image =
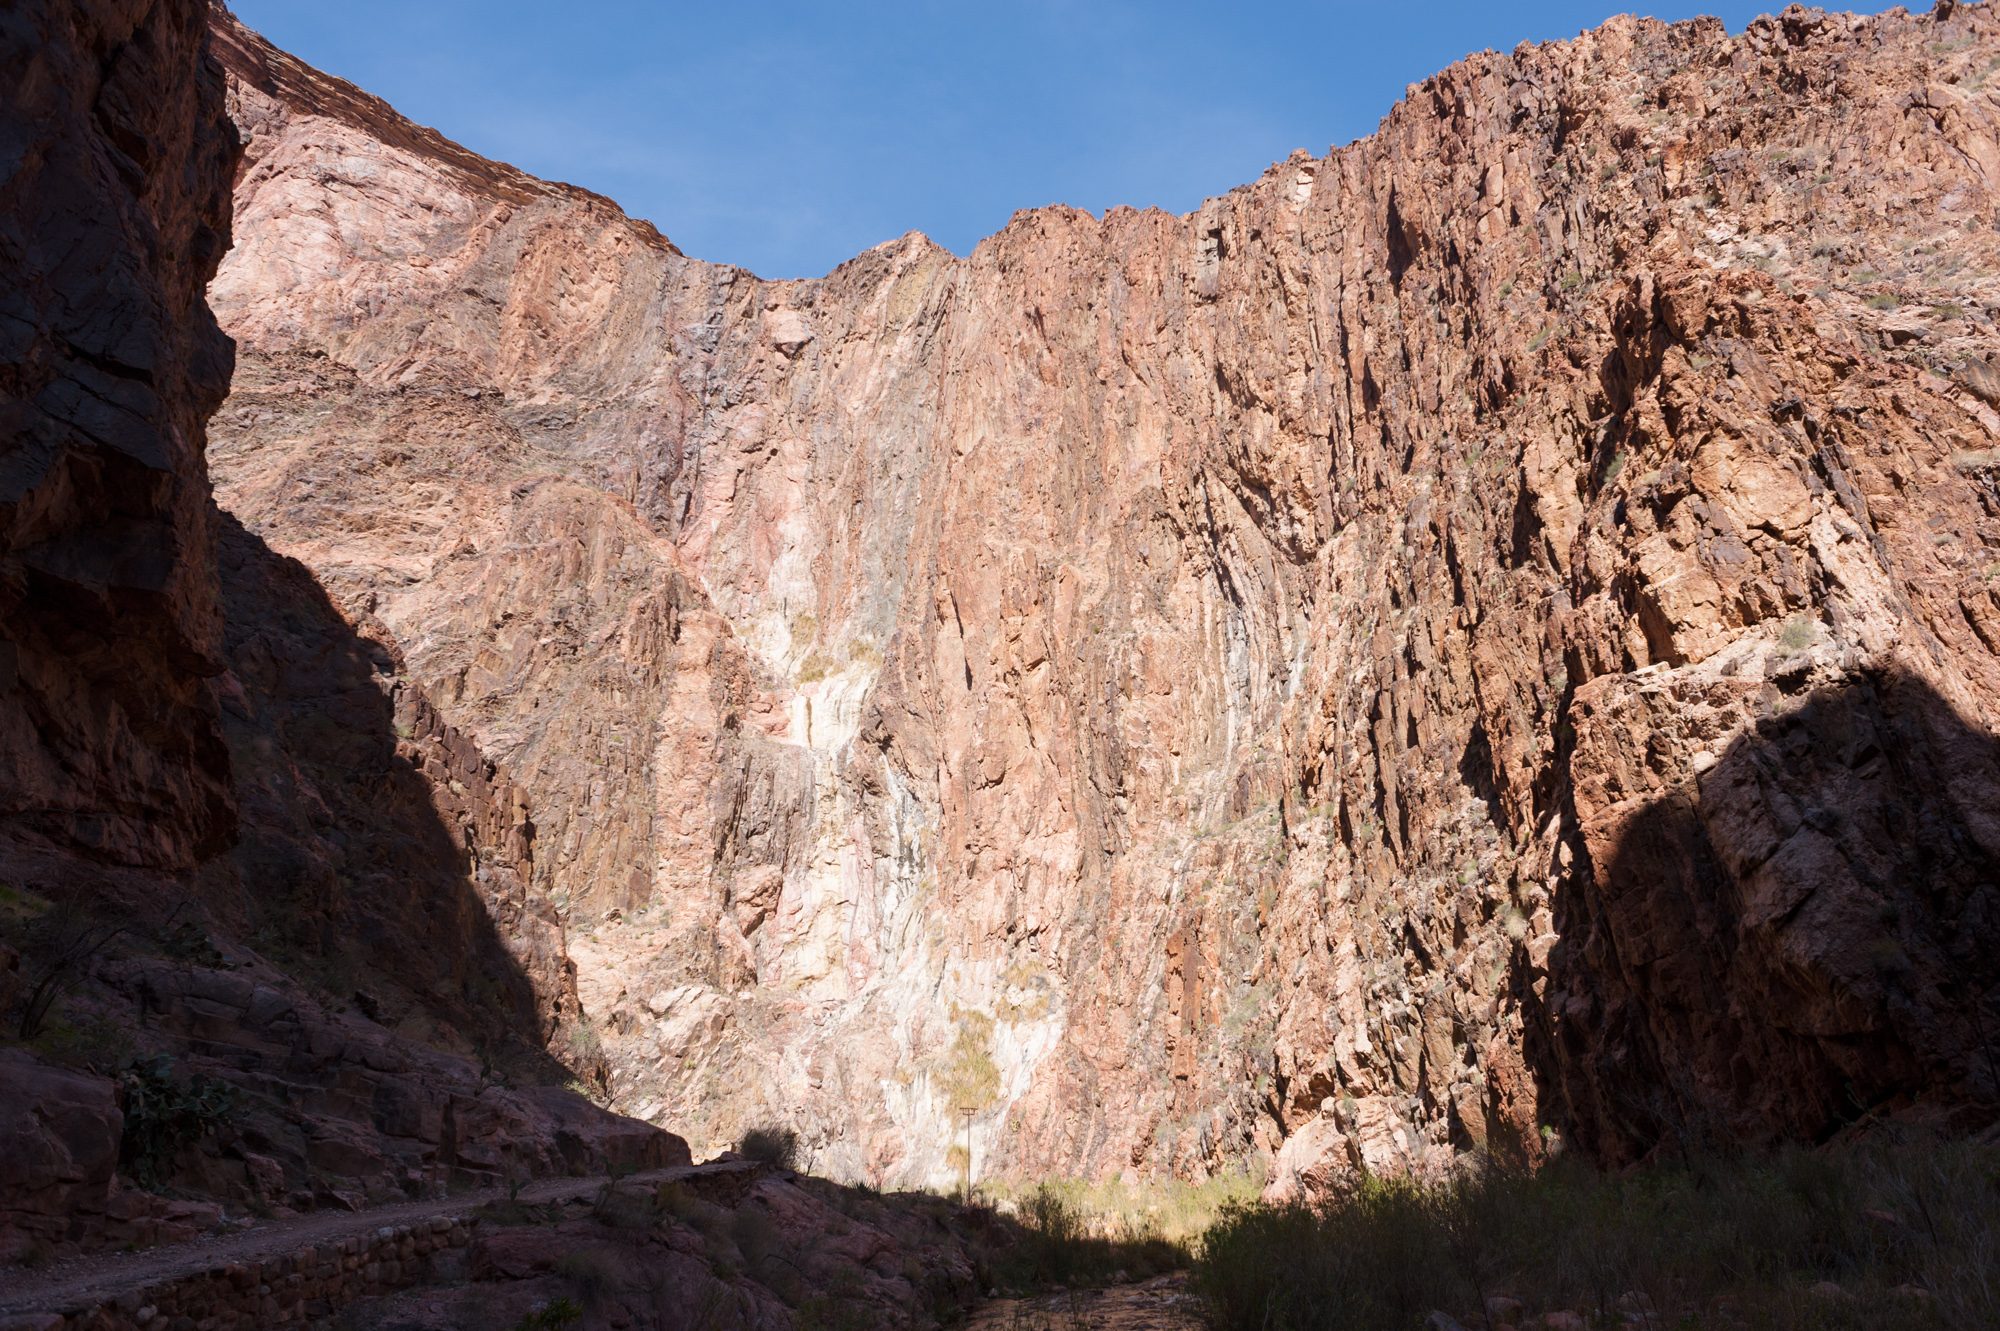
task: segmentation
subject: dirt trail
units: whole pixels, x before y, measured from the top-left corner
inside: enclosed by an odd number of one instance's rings
[[[1059,1292],[1030,1298],[998,1300],[975,1309],[965,1331],[1197,1331],[1201,1326],[1194,1299],[1187,1291],[1185,1273],[1173,1273],[1136,1284]]]
[[[31,1272],[0,1271],[0,1316],[52,1311],[113,1300],[120,1295],[231,1264],[251,1262],[431,1218],[467,1215],[484,1203],[507,1200],[507,1189],[497,1188],[439,1198],[386,1205],[355,1212],[321,1212],[258,1224],[246,1229],[128,1253],[94,1253]],[[546,1179],[522,1188],[518,1201],[540,1204],[591,1196],[608,1180],[603,1176]],[[669,1168],[624,1176],[620,1183],[660,1182],[746,1168],[741,1161]]]

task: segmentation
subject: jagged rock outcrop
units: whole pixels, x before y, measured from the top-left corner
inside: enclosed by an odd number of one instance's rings
[[[948,1180],[965,1107],[978,1169],[1201,1171],[1274,1155],[1279,1187],[1481,1147],[1537,1155],[1553,1130],[1618,1159],[1678,1132],[1821,1135],[1875,1110],[1992,1105],[1995,962],[1996,432],[1992,346],[2000,296],[2000,17],[1962,5],[1868,19],[1793,9],[1748,29],[1619,19],[1574,41],[1476,56],[1413,88],[1373,136],[1319,159],[1301,153],[1195,214],[1026,212],[961,260],[912,234],[809,282],[773,282],[689,258],[602,199],[482,161],[217,17],[244,155],[231,252],[212,296],[241,353],[213,460],[229,510],[381,624],[439,710],[529,793],[538,831],[535,882],[566,910],[620,1104],[715,1143],[766,1117],[798,1125],[819,1167],[851,1178]]]
[[[557,1085],[604,1072],[600,1055],[575,1045],[579,1008],[559,918],[533,887],[533,819],[523,793],[425,697],[364,607],[336,607],[306,567],[280,557],[214,505],[204,455],[206,421],[229,387],[232,353],[203,296],[229,238],[230,189],[238,148],[203,0],[31,0],[0,13],[0,732],[0,1189],[0,1261],[191,1232],[225,1205],[308,1207],[536,1171],[686,1161],[680,1138],[609,1114]],[[139,1068],[158,1070],[158,1096],[222,1088],[192,1108],[134,1103]],[[134,1145],[196,1121],[199,1137],[135,1159]],[[208,1202],[164,1202],[160,1187],[192,1189]]]

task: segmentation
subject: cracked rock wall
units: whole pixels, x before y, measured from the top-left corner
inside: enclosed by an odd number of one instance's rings
[[[602,198],[486,162],[216,18],[246,152],[216,305],[242,350],[213,455],[225,506],[381,625],[439,710],[527,794],[536,830],[535,883],[564,913],[618,1105],[716,1147],[757,1122],[794,1124],[816,1169],[877,1182],[947,1182],[965,1108],[980,1171],[1204,1173],[1263,1158],[1280,1191],[1483,1147],[1535,1156],[1560,1134],[1622,1159],[1677,1131],[1821,1135],[1862,1111],[1990,1104],[1995,856],[2000,374],[1989,362],[2000,305],[2000,22],[1986,5],[1860,18],[1794,9],[1732,37],[1719,23],[1617,20],[1574,41],[1474,56],[1412,89],[1374,135],[1320,158],[1301,153],[1194,213],[1027,211],[961,260],[912,233],[812,281],[773,282],[691,258]],[[1954,760],[1885,772],[1868,764],[1912,741]],[[1917,826],[1936,834],[1924,864],[1878,851]],[[1890,789],[1908,818],[1870,812]]]

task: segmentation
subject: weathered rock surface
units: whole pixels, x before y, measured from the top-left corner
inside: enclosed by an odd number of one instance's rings
[[[998,1270],[1019,1262],[1024,1230],[995,1212],[924,1194],[892,1197],[861,1193],[738,1157],[695,1166],[669,1166],[608,1179],[557,1178],[521,1188],[421,1199],[353,1214],[277,1217],[201,1241],[52,1268],[0,1284],[0,1325],[12,1331],[142,1331],[179,1322],[223,1328],[348,1325],[460,1330],[557,1324],[665,1331],[696,1325],[782,1329],[839,1326],[930,1328],[958,1323]]]
[[[725,1160],[660,1186],[617,1184],[592,1202],[540,1213],[537,1223],[502,1229],[487,1218],[458,1279],[353,1308],[355,1319],[425,1331],[471,1326],[512,1326],[563,1302],[583,1312],[582,1325],[666,1331],[690,1325],[783,1329],[840,1326],[924,1329],[955,1324],[982,1294],[985,1262],[1013,1241],[1014,1229],[989,1213],[962,1210],[947,1199],[921,1195],[884,1198],[814,1180]]]
[[[1194,214],[1027,212],[962,260],[908,235],[807,283],[692,261],[600,198],[487,163],[217,17],[245,157],[215,302],[241,356],[212,457],[226,507],[382,629],[445,721],[490,756],[535,809],[534,885],[565,908],[620,1104],[715,1143],[764,1118],[797,1124],[818,1167],[852,1178],[946,1181],[966,1105],[978,1169],[1201,1171],[1269,1152],[1280,1188],[1479,1146],[1538,1153],[1546,1124],[1615,1159],[1678,1132],[1821,1135],[1872,1109],[1991,1105],[1996,967],[2000,520],[1990,366],[2000,295],[2000,16],[1961,4],[1865,19],[1794,9],[1731,37],[1719,23],[1617,20],[1572,42],[1478,55],[1414,88],[1374,135],[1321,159],[1299,154]]]
[[[132,1120],[180,1112],[135,1105],[127,1074],[136,1060],[167,1055],[183,1088],[204,1077],[227,1086],[234,1113],[143,1168],[149,1185],[182,1187],[231,1205],[312,1207],[520,1174],[685,1161],[685,1142],[549,1085],[604,1071],[598,1054],[575,1046],[579,1010],[560,920],[533,888],[533,822],[522,792],[432,706],[363,606],[336,607],[307,568],[277,555],[212,504],[203,428],[230,381],[231,351],[202,296],[228,239],[229,190],[238,151],[203,0],[30,0],[0,13],[0,936],[0,1038],[10,1045],[0,1063],[0,1259],[191,1232],[220,1214],[213,1203],[169,1203],[133,1186]]]
[[[391,642],[364,612],[343,616],[307,569],[272,552],[225,513],[216,520],[228,664],[219,689],[242,824],[238,843],[203,886],[211,910],[260,942],[278,960],[317,976],[339,1000],[364,990],[373,1018],[423,1040],[501,1065],[544,1064],[546,1073],[563,1076],[544,1050],[552,1040],[565,1045],[580,1015],[561,926],[547,900],[531,895],[533,825],[525,799],[464,736],[448,725],[410,679]]]
[[[18,1249],[35,1240],[58,1243],[102,1226],[112,1203],[123,1123],[113,1085],[104,1078],[44,1066],[19,1051],[0,1052],[0,1074],[4,1074],[8,1092],[0,1101],[0,1259],[13,1260]]]
[[[232,359],[202,295],[229,238],[229,181],[237,137],[220,110],[221,72],[205,58],[205,11],[198,4],[22,4],[0,16],[0,68],[6,148],[0,156],[0,756],[0,841],[50,846],[115,863],[184,868],[226,844],[233,823],[216,708],[203,680],[217,672],[220,629],[208,543],[209,490],[202,462],[205,421],[227,390]]]
[[[226,1212],[284,1215],[323,1208],[347,1209],[541,1177],[649,1169],[690,1163],[685,1141],[648,1125],[607,1113],[579,1095],[557,1087],[510,1084],[493,1070],[390,1030],[357,1012],[331,1010],[266,961],[232,945],[202,964],[138,951],[105,960],[68,1010],[75,1021],[107,1029],[120,1013],[142,1013],[133,1043],[171,1058],[169,1081],[188,1090],[211,1084],[229,1087],[226,1113],[136,1159],[129,1132],[134,1090],[114,1065],[95,1070],[52,1067],[17,1049],[0,1054],[6,1085],[0,1100],[0,1145],[7,1165],[0,1194],[0,1261],[185,1238],[214,1226]],[[143,1183],[206,1200],[167,1202],[134,1180],[143,1169]]]

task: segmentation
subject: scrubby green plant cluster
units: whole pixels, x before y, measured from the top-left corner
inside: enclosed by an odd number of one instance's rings
[[[794,1171],[798,1168],[799,1140],[797,1132],[789,1127],[775,1126],[761,1126],[748,1129],[738,1142],[738,1152],[745,1157],[779,1170]]]
[[[993,1277],[1005,1288],[1017,1291],[1142,1278],[1185,1266],[1188,1256],[1187,1247],[1167,1240],[1151,1229],[1123,1232],[1083,1209],[1073,1193],[1045,1184],[1022,1196],[1013,1206],[1016,1223],[1010,1240],[991,1254]]]
[[[1613,1174],[1563,1160],[1533,1175],[1490,1169],[1431,1186],[1370,1179],[1319,1206],[1232,1206],[1206,1234],[1191,1280],[1216,1331],[1391,1331],[1421,1327],[1438,1310],[1473,1328],[1490,1326],[1488,1303],[1525,1305],[1522,1324],[1552,1312],[1571,1311],[1593,1327],[1721,1326],[1809,1331],[2000,1327],[2000,1146],[1908,1141],[1817,1150],[1796,1147],[1765,1155],[1694,1158]]]
[[[120,1078],[124,1124],[121,1142],[121,1165],[129,1175],[148,1186],[156,1186],[170,1170],[179,1153],[225,1123],[236,1104],[235,1087],[220,1080],[198,1076],[181,1078],[171,1056],[157,1055],[135,1061]]]

